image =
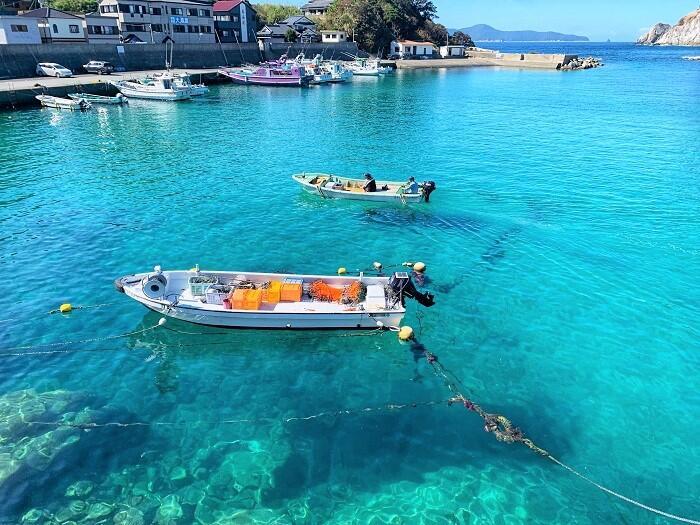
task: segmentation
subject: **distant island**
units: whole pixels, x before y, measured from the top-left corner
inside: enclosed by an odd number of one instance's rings
[[[473,26],[460,29],[450,30],[452,32],[460,31],[469,35],[475,41],[491,41],[514,42],[571,41],[581,42],[589,41],[589,38],[585,36],[572,35],[549,31],[545,32],[527,30],[513,31],[502,31],[485,24],[479,24]]]
[[[696,46],[700,46],[700,8],[680,19],[678,23],[674,26],[663,23],[659,23],[655,25],[646,33],[639,38],[637,43],[647,45],[667,45]]]

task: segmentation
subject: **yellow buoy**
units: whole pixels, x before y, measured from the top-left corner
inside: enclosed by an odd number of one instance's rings
[[[373,264],[374,269],[380,272],[383,267],[382,263],[377,261],[376,260]]]
[[[63,303],[59,308],[60,313],[68,313],[72,311],[72,305],[69,303]]]
[[[345,267],[340,267],[339,269],[338,267],[337,273],[338,275],[342,275],[347,273],[347,271]]]
[[[417,273],[422,273],[426,270],[426,266],[425,263],[421,262],[416,262],[413,266],[414,271],[419,272]]]
[[[411,326],[404,326],[402,327],[401,327],[398,333],[399,340],[404,341],[408,341],[414,338],[414,332]]]

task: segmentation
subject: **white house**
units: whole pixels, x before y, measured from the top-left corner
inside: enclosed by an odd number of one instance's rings
[[[466,46],[460,45],[451,45],[447,46],[440,46],[440,55],[444,58],[458,58],[465,57],[466,53]]]
[[[4,15],[0,17],[0,44],[41,44],[41,35],[39,31],[38,23],[36,19],[29,19],[14,15]]]
[[[83,25],[87,32],[88,43],[95,43],[120,44],[120,36],[118,24],[118,20],[113,17],[103,16],[98,12],[86,13]]]
[[[45,7],[29,11],[19,15],[25,19],[33,19],[37,21],[42,42],[45,43],[85,43],[87,40],[83,24],[83,18],[57,9]]]
[[[422,42],[405,40],[407,41],[392,41],[390,45],[391,54],[397,54],[403,57],[420,56],[432,56],[434,53],[434,44],[430,42]]]
[[[347,41],[347,33],[343,31],[321,31],[322,43],[339,43]]]

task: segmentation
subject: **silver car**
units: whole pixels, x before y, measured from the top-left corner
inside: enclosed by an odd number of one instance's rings
[[[72,77],[73,75],[72,71],[61,65],[56,63],[39,63],[36,68],[37,75],[42,76],[67,77]]]

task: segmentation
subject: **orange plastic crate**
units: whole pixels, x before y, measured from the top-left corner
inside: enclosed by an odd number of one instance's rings
[[[290,283],[282,283],[281,288],[281,301],[286,302],[301,302],[302,294],[302,284]]]
[[[259,310],[261,306],[262,302],[262,290],[254,290],[246,290],[243,309],[248,310]]]
[[[229,298],[232,305],[232,309],[239,310],[245,309],[244,306],[246,294],[247,290],[243,289],[235,289],[231,294]]]
[[[263,289],[262,302],[274,304],[281,302],[281,293],[282,283],[278,281],[272,281],[267,289]]]

